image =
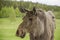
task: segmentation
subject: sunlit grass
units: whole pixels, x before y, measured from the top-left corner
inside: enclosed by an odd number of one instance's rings
[[[24,39],[20,39],[22,38],[16,36],[16,31],[18,27],[18,26],[22,21],[22,19],[20,18],[16,18],[16,21],[12,22],[7,18],[0,18],[0,40],[28,40],[29,38],[28,33]]]
[[[16,18],[16,21],[11,22],[8,18],[0,18],[0,40],[29,40],[29,34],[27,34],[25,38],[22,39],[22,38],[16,36],[16,31],[18,27],[18,26],[22,21],[22,19],[20,18]],[[56,25],[55,36],[55,40],[60,40],[60,19],[56,19]]]
[[[60,40],[60,19],[56,19],[56,25],[55,36],[55,40]]]

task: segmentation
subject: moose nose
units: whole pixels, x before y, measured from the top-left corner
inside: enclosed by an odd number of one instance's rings
[[[16,36],[20,35],[19,34],[18,30],[17,29]]]

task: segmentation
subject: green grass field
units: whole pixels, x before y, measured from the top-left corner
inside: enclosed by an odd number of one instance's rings
[[[27,34],[25,38],[21,39],[20,37],[16,37],[16,35],[15,34],[19,24],[23,21],[22,20],[21,18],[16,18],[16,21],[13,22],[11,21],[7,18],[0,18],[0,40],[29,40],[29,34]],[[56,19],[56,25],[55,36],[55,40],[60,40],[60,19]]]

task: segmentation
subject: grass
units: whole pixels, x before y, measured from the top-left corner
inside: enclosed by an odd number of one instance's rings
[[[11,22],[8,18],[0,18],[0,40],[29,40],[29,34],[27,34],[25,38],[21,39],[21,38],[16,36],[15,34],[19,24],[23,21],[22,20],[21,18],[16,18],[16,21]],[[56,19],[56,25],[55,36],[55,40],[60,40],[60,19]]]
[[[55,40],[60,40],[60,19],[56,19],[56,25],[55,36]]]
[[[0,18],[0,40],[28,40],[29,38],[28,33],[25,38],[21,39],[21,38],[16,36],[16,31],[18,27],[18,26],[22,21],[22,19],[21,18],[17,18],[16,21],[12,22],[7,18]]]

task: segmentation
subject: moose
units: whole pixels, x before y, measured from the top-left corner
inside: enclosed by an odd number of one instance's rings
[[[30,39],[31,40],[54,40],[54,36],[55,24],[55,17],[52,11],[47,11],[47,12],[41,9],[33,7],[32,10],[28,10],[24,8],[19,8],[19,9],[22,13],[26,13],[27,14],[23,17],[23,21],[19,26],[16,33],[16,36],[23,38],[24,38],[27,32],[29,33]]]

